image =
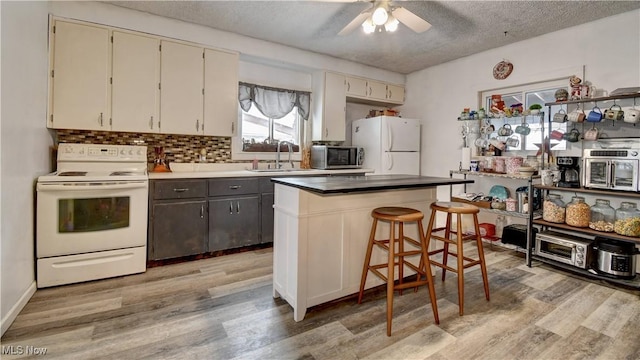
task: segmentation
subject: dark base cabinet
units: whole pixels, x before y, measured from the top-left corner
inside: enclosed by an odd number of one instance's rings
[[[206,201],[169,202],[154,204],[151,211],[153,212],[151,224],[153,231],[153,238],[151,242],[150,254],[149,258],[155,260],[165,259],[184,256],[199,254],[206,252],[207,230],[207,219],[205,215],[206,207]]]
[[[208,251],[215,251],[243,247],[260,243],[260,222],[259,199],[258,195],[253,196],[238,197],[209,200],[209,220]]]
[[[206,197],[207,193],[207,184],[205,180],[156,180],[150,182],[149,213],[148,244],[148,260],[160,260],[204,253],[207,249],[207,242],[208,222]]]

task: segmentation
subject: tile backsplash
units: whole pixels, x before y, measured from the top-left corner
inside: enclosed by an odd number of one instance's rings
[[[154,147],[162,146],[169,164],[174,162],[179,163],[199,162],[216,163],[231,163],[231,137],[200,136],[140,133],[134,133],[99,131],[60,129],[55,131],[55,143],[80,143],[147,146],[148,162],[154,162]],[[206,149],[206,157],[205,161],[200,161],[200,153],[202,149]]]

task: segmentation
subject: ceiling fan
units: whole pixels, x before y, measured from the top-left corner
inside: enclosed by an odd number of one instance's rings
[[[431,24],[403,7],[395,5],[391,0],[371,0],[372,6],[362,12],[337,34],[341,36],[349,33],[359,26],[362,26],[365,33],[371,33],[377,30],[381,31],[383,27],[386,31],[391,32],[396,30],[399,22],[405,25],[418,34],[430,29]]]

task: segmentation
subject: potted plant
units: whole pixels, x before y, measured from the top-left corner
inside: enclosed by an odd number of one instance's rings
[[[541,109],[542,109],[542,105],[535,103],[537,104],[533,104],[529,107],[530,113],[530,114],[535,115],[535,114],[539,114]]]

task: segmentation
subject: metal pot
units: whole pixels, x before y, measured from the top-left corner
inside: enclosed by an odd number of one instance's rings
[[[597,252],[597,271],[604,274],[612,275],[619,278],[632,279],[636,274],[636,255],[638,251],[633,243],[610,239],[602,240],[596,239],[596,244],[594,248]]]

